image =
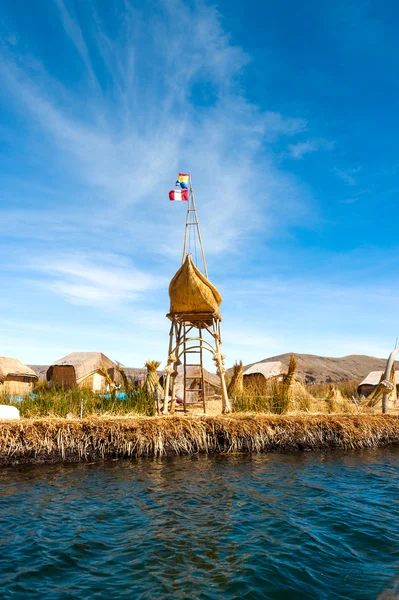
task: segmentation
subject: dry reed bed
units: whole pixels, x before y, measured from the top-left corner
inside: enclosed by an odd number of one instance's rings
[[[3,421],[0,426],[0,464],[92,461],[104,459],[146,456],[152,457],[202,453],[239,452],[252,452],[256,453],[279,450],[349,449],[375,447],[399,443],[399,417],[387,415],[364,415],[356,416],[334,415],[286,416],[257,415],[236,415],[228,416],[193,418],[172,416],[166,417],[112,418],[103,419],[97,418],[74,420],[42,418],[17,421]]]

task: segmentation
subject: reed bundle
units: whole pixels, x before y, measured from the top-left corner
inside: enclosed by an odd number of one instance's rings
[[[243,365],[242,361],[240,361],[235,363],[233,367],[233,374],[231,379],[228,385],[227,391],[229,397],[233,397],[237,395],[242,394],[244,389],[243,378]]]
[[[147,369],[147,376],[145,384],[147,390],[149,394],[153,395],[158,386],[160,390],[159,381],[158,375],[157,370],[161,363],[158,361],[146,361],[145,365]]]
[[[229,415],[230,416],[194,418],[172,416],[168,417],[153,417],[93,419],[40,419],[2,422],[0,428],[0,464],[92,461],[104,459],[118,459],[144,456],[153,457],[201,453],[262,452],[281,450],[305,450],[370,448],[392,444],[399,444],[399,416],[379,415],[340,416],[326,415],[299,416]]]
[[[329,412],[332,413],[336,412],[355,413],[356,411],[356,407],[354,403],[347,398],[344,397],[341,392],[334,384],[330,384],[326,401],[327,407]]]

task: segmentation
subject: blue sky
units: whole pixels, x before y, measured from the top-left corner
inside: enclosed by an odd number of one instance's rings
[[[157,1],[61,0],[3,0],[0,9],[0,196],[1,234],[0,354],[17,357],[28,363],[48,363],[73,350],[99,350],[129,366],[140,366],[147,358],[165,360],[167,348],[168,283],[180,264],[186,205],[167,200],[178,171],[192,171],[210,278],[222,293],[224,348],[229,366],[238,358],[248,362],[289,351],[338,356],[354,353],[386,356],[399,333],[396,321],[398,291],[397,199],[399,188],[397,96],[399,92],[397,31],[399,10],[394,2],[359,1],[223,1],[215,3],[168,0]]]

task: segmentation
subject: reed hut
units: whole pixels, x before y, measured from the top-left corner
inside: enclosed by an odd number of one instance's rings
[[[193,404],[202,400],[202,395],[205,395],[205,400],[214,395],[220,392],[221,385],[219,376],[210,372],[202,367],[202,374],[200,365],[186,366],[186,389],[184,383],[184,366],[179,366],[177,370],[178,372],[175,383],[175,392],[178,399],[182,400],[184,396],[184,388],[186,391],[186,404]],[[204,386],[204,394],[202,394],[202,386]]]
[[[143,386],[147,378],[148,372],[145,365],[140,368],[127,367],[123,369],[125,374],[129,381],[131,383],[140,387]],[[157,371],[158,380],[160,385],[163,386],[163,375],[164,375],[163,371],[158,369]]]
[[[384,394],[388,394],[387,403],[389,402],[392,408],[396,408],[398,405],[398,401],[399,383],[398,383],[395,371],[395,367],[393,366],[389,380],[385,379],[385,371],[378,371],[370,372],[368,376],[360,383],[357,389],[358,393],[361,397],[362,403],[364,406],[371,407],[375,409],[379,408],[383,408],[383,398]]]
[[[262,362],[254,364],[244,371],[243,376],[244,382],[244,386],[262,386],[267,381],[274,379],[280,382],[283,382],[284,378],[288,371],[287,367],[280,361],[275,361],[271,362]]]
[[[65,388],[69,388],[77,386],[86,388],[96,392],[103,392],[108,391],[109,386],[116,382],[120,383],[120,375],[116,363],[100,352],[73,352],[54,362],[49,368],[47,372],[47,381],[54,385],[61,385]]]
[[[358,386],[357,391],[360,396],[368,397],[371,393],[375,391],[380,382],[383,381],[384,371],[374,371],[370,372],[367,376]]]
[[[29,367],[16,359],[4,357],[0,357],[0,395],[21,396],[25,396],[31,393],[35,384],[38,380],[36,373]]]

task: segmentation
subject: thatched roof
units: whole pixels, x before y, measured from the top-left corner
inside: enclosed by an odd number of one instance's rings
[[[376,386],[379,384],[384,373],[384,371],[371,371],[367,376],[359,385],[358,387],[365,385]]]
[[[261,374],[267,379],[279,376],[287,373],[288,369],[282,362],[278,361],[272,362],[265,362],[257,363],[253,365],[244,371],[243,375],[245,376],[250,375]]]
[[[55,361],[49,368],[47,372],[47,380],[51,379],[53,368],[57,366],[73,366],[75,370],[76,382],[79,383],[84,379],[102,368],[109,369],[117,367],[116,363],[111,360],[103,354],[99,352],[73,352]]]
[[[0,357],[0,383],[3,383],[8,376],[21,376],[33,378],[37,380],[38,378],[36,374],[33,370],[23,363],[16,359],[4,357]]]
[[[382,375],[384,374],[384,371],[371,371],[364,380],[359,383],[359,387],[362,385],[377,385],[380,383]]]
[[[204,313],[215,314],[220,317],[218,308],[222,301],[221,295],[216,288],[199,270],[192,261],[191,255],[187,255],[185,262],[172,279],[169,286],[170,306],[170,314],[183,313],[199,314]]]
[[[215,374],[210,372],[204,368],[203,370],[205,382],[215,387],[220,387],[220,380],[219,376]],[[201,378],[201,371],[200,366],[186,366],[186,372],[187,376],[191,378]],[[183,378],[184,370],[184,366],[182,365],[178,367],[178,371],[177,380],[179,377]]]

